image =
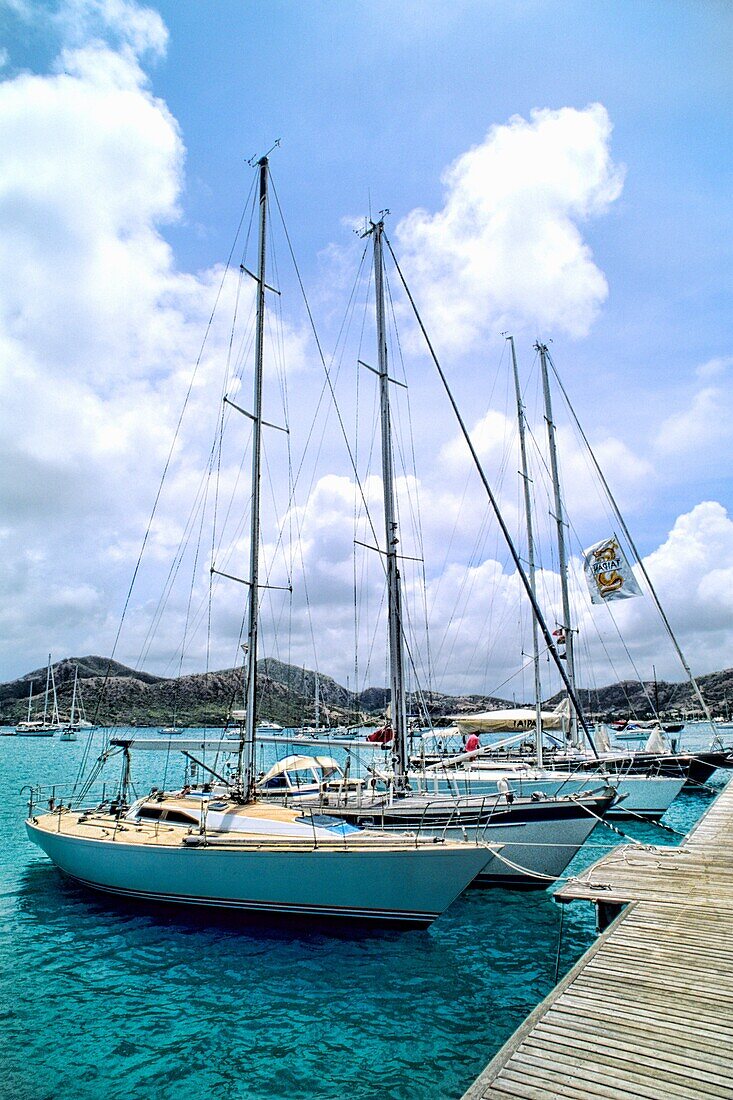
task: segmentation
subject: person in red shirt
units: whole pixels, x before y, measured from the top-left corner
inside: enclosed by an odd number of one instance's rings
[[[471,752],[481,747],[479,737],[477,733],[473,732],[467,738],[465,744],[465,752]]]

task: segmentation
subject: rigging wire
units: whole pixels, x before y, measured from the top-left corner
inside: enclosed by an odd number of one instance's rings
[[[184,418],[203,356],[225,280],[231,264],[231,260],[245,217],[247,205],[245,204],[230,252],[228,256],[199,352],[197,356],[166,460],[128,590],[102,684],[97,699],[93,717],[93,726],[98,725],[115,654],[120,640],[122,630],[145,550],[160,501],[163,488],[173,456]],[[73,788],[74,793],[77,788],[87,763],[92,738],[90,734],[81,757]],[[254,187],[254,182],[250,190],[250,195]]]
[[[592,462],[607,495],[623,533],[644,577],[658,612],[698,700],[708,721],[714,730],[711,714],[689,665],[681,649],[646,568],[601,468],[587,437],[582,428],[552,359],[548,352],[548,358],[554,375],[578,431],[586,446]]]
[[[521,562],[512,543],[508,530],[499,510],[495,496],[486,478],[472,442],[449,387],[445,376],[404,277],[389,240],[385,235],[386,242],[430,353],[470,451],[485,490],[506,540],[516,568],[534,611],[540,629],[555,659],[559,671],[578,716],[593,753],[597,757],[595,746],[575,692],[562,665],[560,658],[556,656],[551,635],[532,590]]]

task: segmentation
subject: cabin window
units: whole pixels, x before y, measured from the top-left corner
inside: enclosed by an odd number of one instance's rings
[[[143,805],[138,811],[138,818],[145,820],[160,820],[163,813],[163,807],[159,805]]]
[[[163,805],[143,805],[138,812],[138,820],[155,821],[164,820],[171,823],[191,825],[199,825],[198,819],[192,815],[176,809],[168,809]]]
[[[164,819],[168,822],[191,825],[198,825],[199,823],[198,819],[191,815],[182,811],[173,809],[166,810]]]
[[[300,770],[289,773],[291,785],[297,787],[311,785],[317,781],[312,770]]]
[[[285,775],[277,775],[265,781],[262,785],[264,789],[276,790],[277,789],[283,789],[287,788],[287,780]]]

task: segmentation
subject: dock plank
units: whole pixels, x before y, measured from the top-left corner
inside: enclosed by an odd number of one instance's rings
[[[639,1056],[651,1062],[656,1060],[660,1067],[659,1074],[673,1078],[679,1078],[682,1086],[689,1078],[689,1052],[676,1049],[668,1043],[666,1047],[647,1032],[644,1038],[636,1028],[633,1052],[624,1047],[624,1033],[619,1029],[614,1032],[600,1027],[590,1019],[579,1036],[574,1020],[565,1025],[554,1012],[539,1024],[527,1042],[527,1048],[538,1044],[542,1047],[544,1041],[568,1049],[600,1053],[600,1059],[606,1065],[630,1063],[634,1067],[638,1065]],[[728,1086],[732,1080],[722,1060],[719,1065],[720,1071],[709,1067],[705,1060],[701,1059],[696,1072],[696,1078],[717,1086]],[[699,1045],[695,1053],[701,1053]]]
[[[584,1046],[581,1040],[564,1042],[556,1036],[544,1035],[541,1041],[539,1036],[526,1042],[518,1056],[518,1060],[536,1055],[539,1063],[546,1066],[548,1057],[558,1066],[566,1066],[575,1073],[580,1066],[586,1072],[589,1064],[595,1064],[598,1079],[615,1097],[620,1089],[629,1088],[633,1094],[659,1100],[660,1092],[666,1097],[677,1097],[681,1100],[694,1100],[701,1095],[722,1096],[729,1082],[697,1077],[694,1082],[684,1076],[670,1071],[669,1066],[659,1059],[652,1063],[654,1080],[650,1081],[648,1071],[638,1072],[639,1061],[634,1059],[630,1051],[624,1058],[614,1057],[609,1047],[597,1047],[592,1044]]]
[[[613,1003],[609,1005],[607,996],[602,999],[589,996],[574,996],[557,1001],[553,1010],[565,1014],[600,1021],[607,1021],[625,1034],[625,1019],[632,1019],[638,1032],[643,1035],[647,1028],[660,1043],[659,1035],[665,1035],[665,1025],[677,1026],[682,1022],[687,1022],[688,1013],[665,1011],[654,1005],[652,1013],[632,999],[614,998]],[[719,1016],[714,1019],[696,1017],[695,1026],[696,1043],[702,1049],[710,1048],[710,1052],[718,1054],[722,1061],[730,1061],[733,1066],[733,1051],[729,1054],[721,1054],[721,1044],[729,1038],[733,1041],[733,1025],[726,1026]],[[669,1044],[676,1048],[675,1040],[669,1040]]]

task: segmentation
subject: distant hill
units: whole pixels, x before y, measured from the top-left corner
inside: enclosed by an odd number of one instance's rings
[[[594,691],[580,689],[578,694],[582,705],[587,713],[612,718],[616,716],[632,714],[640,718],[651,717],[654,712],[649,700],[654,701],[656,690],[660,714],[671,717],[680,717],[700,711],[699,703],[689,682],[646,681],[642,682],[626,680]],[[711,713],[727,717],[733,705],[733,668],[695,678]],[[563,694],[558,693],[547,702],[553,706],[558,703]]]
[[[168,678],[142,672],[99,656],[70,657],[53,664],[60,711],[69,713],[76,666],[79,670],[79,691],[87,717],[105,725],[223,725],[231,709],[243,707],[242,668]],[[326,675],[267,658],[258,663],[259,718],[276,721],[285,726],[315,724],[315,686],[317,677],[321,722],[335,725],[380,721],[384,717],[390,692],[385,688],[369,688],[355,695]],[[4,724],[14,724],[27,714],[29,684],[33,683],[34,710],[42,709],[46,678],[45,666],[0,686],[0,715]],[[508,705],[505,700],[482,696],[458,698],[435,693],[427,703],[436,717],[459,709],[472,710]]]
[[[88,717],[106,725],[223,725],[231,709],[242,706],[242,668],[168,678],[139,671],[97,655],[57,661],[53,666],[60,710],[69,712],[75,669],[79,670],[80,695]],[[390,693],[387,688],[371,687],[355,695],[326,675],[268,658],[258,662],[259,718],[276,721],[285,726],[315,723],[315,685],[317,676],[321,721],[332,725],[364,723],[383,719]],[[594,691],[580,690],[581,701],[588,712],[610,718],[631,713],[641,718],[651,711],[643,688],[654,698],[654,685],[648,682],[643,686],[637,681],[626,681]],[[4,724],[14,724],[26,716],[29,685],[33,681],[34,710],[42,707],[47,672],[44,666],[0,686],[0,716]],[[501,708],[513,705],[503,698],[479,695],[453,696],[433,692],[424,700],[436,721],[449,714]],[[704,695],[713,712],[727,714],[727,700],[733,704],[733,669],[698,678]],[[661,711],[666,715],[682,715],[698,708],[689,683],[657,683]],[[560,700],[559,693],[545,703],[551,707]]]
[[[174,723],[186,726],[223,725],[231,709],[243,707],[242,667],[173,678],[162,677],[139,671],[99,656],[78,657],[68,658],[54,664],[53,668],[60,710],[68,712],[70,708],[75,668],[79,668],[79,690],[87,716],[103,725],[169,725]],[[258,662],[259,716],[286,725],[314,722],[315,672],[286,665],[270,658]],[[29,685],[33,681],[34,710],[42,709],[46,678],[45,666],[0,686],[0,713],[5,724],[14,724],[27,713]],[[362,720],[372,712],[364,713],[360,698],[352,699],[346,690],[329,677],[318,676],[322,720],[336,724]]]

